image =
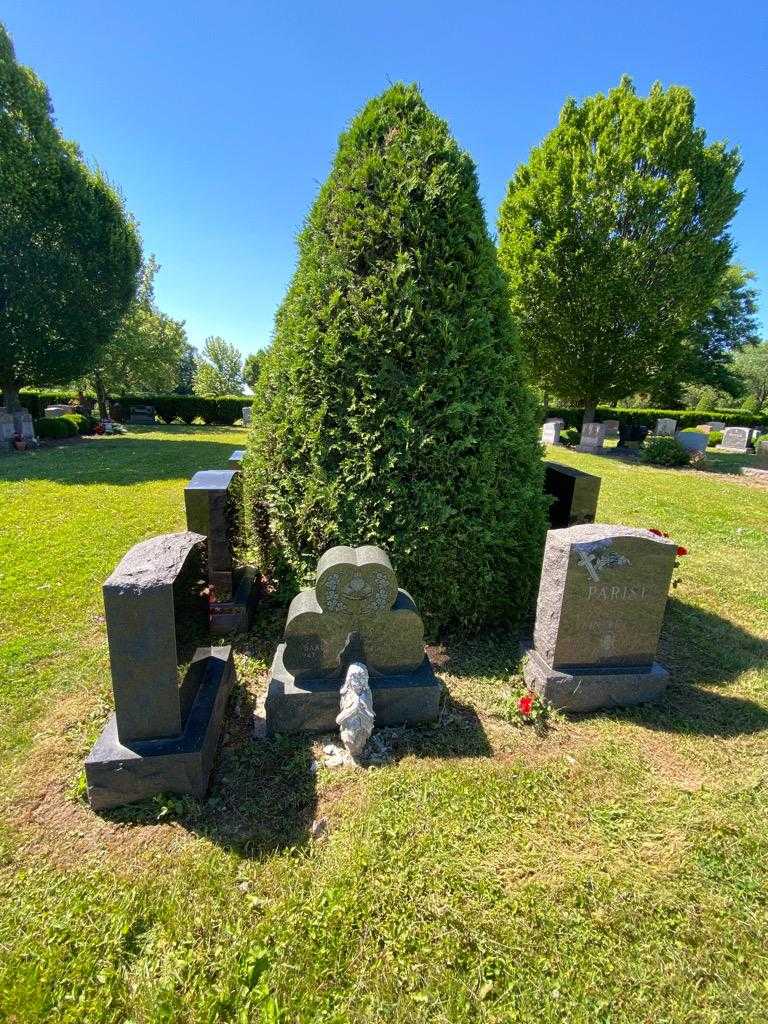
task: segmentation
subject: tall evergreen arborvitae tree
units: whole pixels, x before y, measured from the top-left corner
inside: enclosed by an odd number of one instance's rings
[[[452,138],[446,124],[428,109],[417,87],[397,84],[366,105],[341,137],[334,165],[312,208],[299,240],[299,264],[276,321],[274,338],[256,387],[251,440],[246,463],[246,509],[263,562],[284,583],[308,582],[319,554],[333,544],[379,543],[390,552],[403,585],[412,593],[433,630],[447,625],[472,629],[491,622],[517,620],[529,606],[538,573],[544,530],[541,463],[534,404],[525,384],[504,281],[485,222],[473,163]]]

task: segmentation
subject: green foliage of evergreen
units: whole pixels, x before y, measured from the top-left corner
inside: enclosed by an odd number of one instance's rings
[[[432,630],[449,625],[472,629],[493,621],[516,620],[528,608],[538,576],[545,521],[540,452],[534,402],[524,382],[519,352],[509,313],[507,291],[485,223],[473,162],[452,139],[446,124],[429,110],[416,87],[397,84],[366,105],[341,137],[334,165],[310,212],[300,237],[298,268],[276,319],[275,336],[256,386],[252,431],[246,465],[247,516],[264,565],[289,587],[310,580],[319,554],[333,544],[379,543],[390,552],[401,582],[414,596]]]

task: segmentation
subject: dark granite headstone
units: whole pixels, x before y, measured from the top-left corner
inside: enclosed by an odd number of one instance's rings
[[[85,763],[89,801],[96,810],[112,807],[164,791],[205,795],[228,694],[235,676],[230,647],[197,647],[207,632],[207,599],[204,567],[205,537],[190,532],[158,536],[132,547],[103,586],[115,711]]]
[[[440,688],[424,650],[423,624],[412,598],[400,588],[388,557],[382,549],[373,546],[351,547],[340,546],[331,549],[319,559],[315,589],[299,592],[289,608],[283,643],[279,645],[272,667],[272,678],[266,703],[268,729],[272,732],[317,731],[335,728],[335,717],[339,709],[339,689],[350,660],[363,660],[369,671],[377,724],[395,724],[429,721],[437,716]]]
[[[640,424],[628,423],[621,421],[619,425],[619,438],[618,447],[629,448],[638,448],[642,443],[650,432],[647,426]]]
[[[586,523],[593,523],[595,519],[601,482],[601,478],[556,462],[545,461],[545,493],[555,498],[549,508],[550,528],[555,529]]]
[[[654,661],[676,555],[676,543],[641,529],[599,524],[550,531],[547,536],[537,608],[534,641],[525,669],[527,683],[561,709],[585,710],[602,706],[636,703],[658,697],[668,682],[668,672]]]
[[[213,633],[222,634],[248,628],[257,596],[256,575],[252,569],[236,567],[233,550],[238,530],[239,517],[237,505],[241,495],[241,474],[234,469],[201,471],[195,474],[185,488],[185,504],[188,529],[207,536],[208,572],[211,591],[210,609],[210,627]]]
[[[153,406],[146,405],[130,406],[129,419],[129,424],[154,424],[156,419],[156,411]]]
[[[209,579],[217,600],[230,600],[233,592],[233,571],[234,567],[232,549],[236,522],[235,495],[233,483],[237,474],[233,469],[221,470],[208,470],[197,472],[186,486],[184,494],[188,530],[202,534],[207,537]]]

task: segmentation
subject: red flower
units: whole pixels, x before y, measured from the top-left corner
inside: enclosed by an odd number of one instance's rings
[[[530,715],[534,699],[533,695],[529,694],[526,694],[519,699],[518,706],[519,713],[524,716]]]
[[[679,556],[684,556],[688,554],[688,550],[684,547],[679,545],[676,549],[676,554]]]
[[[649,532],[657,536],[662,537],[663,535],[662,531],[659,530],[655,528],[649,528]]]

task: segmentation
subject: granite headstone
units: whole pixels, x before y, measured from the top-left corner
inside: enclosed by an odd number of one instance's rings
[[[692,431],[688,430],[679,432],[675,435],[676,439],[683,447],[692,452],[702,452],[706,451],[708,444],[708,435],[697,431]]]
[[[728,426],[723,433],[722,441],[719,448],[727,451],[741,453],[746,453],[748,447],[750,442],[750,428],[746,427],[732,426]]]
[[[605,706],[636,703],[657,698],[667,685],[668,673],[655,659],[676,553],[675,543],[643,529],[597,524],[548,532],[537,605],[533,646],[527,645],[529,655],[524,672],[528,684],[558,708],[579,711]]]
[[[552,530],[580,524],[593,523],[595,520],[601,482],[601,478],[560,463],[545,461],[545,492],[554,499],[549,507],[549,519]]]
[[[165,790],[202,797],[206,792],[226,703],[235,675],[230,647],[197,647],[206,632],[207,607],[204,572],[205,538],[193,532],[157,536],[132,547],[103,586],[115,710],[85,763],[89,802],[97,810],[135,801]]]
[[[655,434],[662,436],[675,436],[677,425],[677,419],[662,417],[657,419],[655,429]]]
[[[368,545],[356,548],[341,546],[330,549],[319,559],[315,588],[299,592],[290,605],[283,640],[276,651],[266,704],[267,727],[271,733],[333,730],[339,707],[339,693],[345,672],[352,660],[364,663],[369,673],[377,724],[390,725],[430,721],[436,719],[441,688],[425,653],[423,624],[411,596],[399,588],[390,560],[383,549]]]
[[[592,422],[590,423],[585,423],[582,427],[579,444],[576,450],[587,452],[598,452],[602,450],[606,436],[606,426],[602,423]]]

